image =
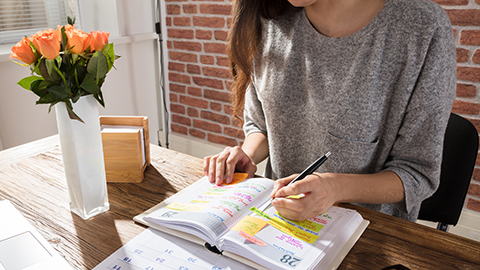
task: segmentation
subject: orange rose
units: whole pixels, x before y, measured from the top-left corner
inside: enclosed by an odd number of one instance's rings
[[[91,51],[101,51],[103,48],[108,42],[109,34],[108,32],[100,31],[93,31],[90,33],[91,39],[90,45],[91,47]]]
[[[78,54],[82,53],[84,50],[84,45],[86,40],[88,39],[89,35],[80,30],[72,29],[74,28],[67,29],[67,27],[66,26],[65,30],[68,40],[66,47],[66,49],[73,53]]]
[[[36,59],[35,52],[34,54],[33,50],[30,45],[31,39],[26,37],[25,37],[14,46],[11,50],[12,52],[10,56],[10,59],[14,58],[19,60],[23,62],[28,65],[32,64]]]
[[[59,36],[58,32],[52,29],[46,29],[48,30],[38,32],[34,35],[32,35],[32,41],[34,45],[38,52],[48,59],[53,59],[59,55],[60,48],[60,44],[61,36]]]

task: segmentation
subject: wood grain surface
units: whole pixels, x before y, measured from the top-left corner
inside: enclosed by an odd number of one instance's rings
[[[144,182],[138,183],[108,183],[108,191],[110,210],[87,221],[70,212],[62,160],[57,135],[44,139],[0,152],[0,200],[5,199],[10,200],[16,207],[75,269],[92,269],[111,254],[145,229],[145,227],[132,221],[133,217],[154,206],[202,177],[202,160],[197,158],[153,145],[151,145],[151,165],[146,169]],[[381,269],[389,265],[401,264],[412,269],[480,269],[480,243],[448,233],[443,232],[414,223],[349,204],[341,204],[340,206],[355,209],[371,222],[362,236],[338,269]]]

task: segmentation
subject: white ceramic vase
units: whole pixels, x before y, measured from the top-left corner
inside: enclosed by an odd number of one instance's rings
[[[71,211],[75,213],[86,220],[109,209],[103,150],[99,120],[98,103],[92,95],[82,97],[75,103],[73,103],[73,110],[85,123],[75,120],[70,119],[66,108],[66,104],[62,102],[55,105],[57,124],[60,140],[60,145],[66,177],[67,186],[69,194]]]

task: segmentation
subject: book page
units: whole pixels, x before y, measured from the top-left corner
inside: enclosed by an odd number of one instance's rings
[[[186,193],[174,201],[143,218],[147,221],[166,227],[186,232],[197,236],[215,246],[217,239],[231,228],[243,217],[251,213],[249,208],[263,204],[268,200],[272,188],[274,184],[272,180],[260,178],[253,178],[242,181],[241,174],[235,174],[237,181],[229,185],[216,185],[209,183],[206,177],[199,180],[204,182],[199,187]]]
[[[320,263],[328,266],[346,241],[363,220],[359,214],[352,210],[332,206],[327,212],[305,221],[295,222],[284,218],[273,208],[268,209],[265,213],[261,213],[258,209],[254,209],[255,213],[244,218],[224,236],[220,242],[220,248],[252,260],[271,269],[308,269]]]

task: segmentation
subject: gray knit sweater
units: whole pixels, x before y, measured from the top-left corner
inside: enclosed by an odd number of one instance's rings
[[[248,135],[253,132],[262,132],[268,135],[269,157],[265,176],[274,179],[300,172],[316,159],[329,151],[333,153],[317,172],[360,173],[372,173],[388,170],[395,172],[402,180],[405,190],[405,203],[362,206],[410,220],[416,220],[421,202],[435,191],[439,182],[443,137],[455,94],[456,82],[456,60],[452,29],[448,17],[442,8],[429,0],[386,0],[385,6],[368,26],[350,36],[338,38],[330,38],[322,35],[315,30],[306,16],[304,9],[286,14],[275,20],[265,21],[263,39],[254,64],[253,82],[246,95],[244,132]]]

